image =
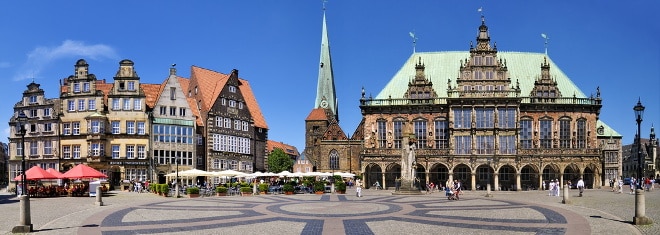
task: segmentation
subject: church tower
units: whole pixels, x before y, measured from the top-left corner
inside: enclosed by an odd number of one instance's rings
[[[325,5],[323,9],[322,38],[321,45],[319,69],[317,88],[317,94],[314,108],[328,109],[336,120],[338,121],[338,111],[332,66],[328,36],[327,31],[325,11]]]

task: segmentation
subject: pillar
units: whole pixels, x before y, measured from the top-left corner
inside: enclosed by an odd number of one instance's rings
[[[541,191],[543,190],[545,186],[544,185],[542,173],[538,173],[538,180],[539,178],[538,186],[538,190],[542,190]]]
[[[517,172],[516,175],[516,191],[520,191],[522,190],[521,183],[521,173]]]
[[[382,173],[381,176],[382,176],[381,179],[382,177],[381,182],[382,184],[380,185],[384,188],[382,189],[386,189],[386,187],[385,183],[386,177],[385,173]]]
[[[476,175],[475,173],[471,173],[471,191],[475,191],[476,189]]]
[[[633,224],[638,225],[648,225],[653,223],[652,219],[649,219],[651,218],[645,216],[645,202],[644,189],[636,189],[635,192],[635,216],[633,219]]]
[[[500,191],[499,180],[499,175],[498,173],[494,173],[493,175],[494,183],[494,190],[496,191]]]

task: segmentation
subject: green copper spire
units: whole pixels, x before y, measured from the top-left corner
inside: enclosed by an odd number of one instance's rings
[[[317,88],[317,94],[315,102],[315,108],[325,108],[330,110],[337,121],[338,118],[337,102],[334,81],[328,36],[327,31],[325,11],[325,5],[324,8],[323,17],[322,36],[319,69]]]

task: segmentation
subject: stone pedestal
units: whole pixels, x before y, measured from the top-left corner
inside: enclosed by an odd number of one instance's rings
[[[407,179],[403,178],[400,183],[399,190],[392,193],[394,195],[421,195],[423,194],[418,188],[413,186],[414,180],[412,179]]]
[[[19,225],[14,227],[13,226],[12,233],[29,233],[33,231],[33,226],[31,222],[30,208],[30,204],[29,197],[26,195],[21,195],[20,197],[19,195],[20,204],[19,211],[20,209],[19,216]]]
[[[645,201],[644,190],[642,189],[636,189],[635,192],[635,216],[633,219],[633,224],[638,225],[646,225],[653,224],[653,222],[651,218],[645,216]]]

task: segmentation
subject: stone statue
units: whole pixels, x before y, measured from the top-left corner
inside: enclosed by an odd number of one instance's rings
[[[401,174],[402,178],[407,179],[412,179],[414,176],[414,172],[413,174],[414,169],[415,153],[415,144],[411,142],[409,142],[407,146],[404,146],[405,149],[404,149],[401,160],[402,171]],[[403,140],[407,143],[408,141]]]

